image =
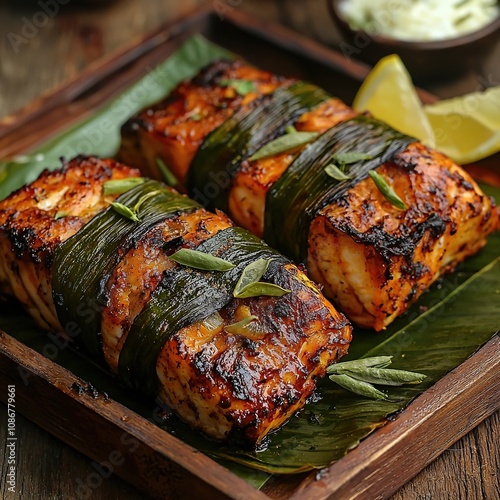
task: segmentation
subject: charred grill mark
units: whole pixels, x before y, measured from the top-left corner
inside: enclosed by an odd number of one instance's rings
[[[102,183],[109,179],[137,176],[139,171],[110,160],[101,160],[82,156],[70,161],[64,160],[62,170],[51,172],[46,170],[30,185],[21,188],[0,203],[0,230],[5,259],[11,269],[14,261],[16,271],[0,277],[0,282],[5,283],[8,289],[21,300],[42,328],[57,331],[63,330],[55,314],[52,293],[52,269],[54,254],[56,247],[74,234],[99,211],[106,207],[113,198],[105,199],[102,194]],[[55,215],[59,211],[68,212],[67,216],[56,220]]]
[[[215,346],[210,346],[195,354],[194,360],[194,367],[197,371],[199,375],[207,376],[212,369],[212,360],[216,352],[215,350]]]
[[[272,281],[293,290],[291,294],[280,297],[265,297],[235,300],[220,312],[226,325],[236,322],[238,311],[242,308],[257,316],[257,330],[263,334],[255,338],[240,334],[229,334],[223,328],[214,335],[202,334],[200,328],[186,327],[174,336],[183,363],[168,362],[188,379],[192,393],[201,394],[209,406],[217,405],[220,424],[229,438],[253,442],[261,441],[265,433],[283,424],[298,407],[302,406],[314,387],[314,378],[323,375],[327,364],[326,359],[335,359],[345,353],[350,339],[350,328],[345,317],[337,313],[337,317],[332,319],[329,307],[324,302],[318,303],[318,291],[299,281],[297,268],[288,265],[271,271]],[[216,396],[209,388],[211,383],[218,388]],[[164,349],[160,358],[171,357]],[[285,315],[275,314],[276,310],[287,311]]]
[[[233,61],[225,59],[219,59],[210,64],[193,78],[192,82],[195,86],[206,87],[211,87],[229,71],[238,67],[241,67],[241,61]]]
[[[407,171],[413,171],[419,164],[419,158],[413,155],[408,155],[404,152],[396,155],[393,161],[398,166],[403,169]]]
[[[36,263],[40,261],[38,249],[36,247],[37,239],[37,234],[32,227],[23,227],[19,228],[10,226],[12,227],[7,232],[8,237],[11,242],[13,250],[14,250],[16,257],[21,258],[26,254],[30,258],[35,260]],[[43,252],[47,250],[47,246],[43,246],[38,248]]]
[[[405,216],[390,210],[387,201],[380,199],[373,185],[364,186],[364,193],[357,185],[350,193],[336,201],[326,223],[319,215],[312,227],[324,229],[325,234],[315,235],[310,233],[309,267],[314,270],[314,277],[323,281],[326,291],[349,310],[356,309],[360,317],[364,314],[364,325],[373,326],[376,322],[374,309],[385,309],[377,302],[381,296],[374,297],[392,280],[408,278],[421,282],[419,288],[410,282],[386,289],[387,310],[397,310],[398,297],[417,297],[439,273],[451,268],[454,260],[459,261],[482,246],[485,236],[498,225],[498,213],[491,209],[491,201],[483,195],[469,176],[444,156],[418,143],[412,143],[405,151],[396,155],[392,163],[381,166],[401,194],[405,196],[410,209]],[[256,70],[239,61],[220,60],[205,68],[192,80],[181,83],[166,100],[140,114],[145,124],[140,125],[145,132],[136,149],[139,160],[148,163],[149,157],[162,156],[173,161],[175,173],[182,183],[197,149],[207,135],[241,106],[249,106],[249,101],[220,86],[221,78],[245,78],[259,83],[253,99],[273,91],[272,84],[282,85],[286,80]],[[262,236],[266,192],[294,159],[295,153],[290,152],[255,161],[244,161],[241,170],[234,177],[229,199],[230,213],[235,222]],[[332,98],[299,118],[295,124],[296,130],[322,132],[342,121],[358,114],[337,99]],[[324,239],[330,238],[331,246],[345,241],[340,233],[351,239],[346,245],[358,255],[352,256],[360,270],[356,276],[346,256],[331,256]],[[182,120],[189,121],[189,112],[197,106],[205,113],[201,121],[182,129]],[[449,241],[450,236],[460,242],[466,232],[460,228],[467,225],[471,242],[467,247]],[[365,287],[374,290],[371,297],[361,301],[356,292],[367,296]],[[334,277],[328,267],[344,268]],[[124,157],[134,154],[123,145]],[[169,142],[147,130],[169,137]],[[171,119],[167,134],[165,122]],[[422,262],[421,269],[412,261]],[[433,259],[441,266],[436,270]],[[370,302],[376,305],[370,310]]]
[[[285,318],[290,316],[291,310],[288,304],[283,301],[279,301],[274,305],[273,310],[273,314],[279,318]]]
[[[421,279],[424,275],[430,273],[430,268],[421,262],[415,262],[411,261],[406,266],[405,264],[401,265],[401,271],[404,276],[417,280]]]
[[[137,234],[133,233],[122,241],[117,251],[116,258],[110,269],[105,273],[101,282],[101,287],[100,298],[101,296],[104,304],[109,300],[109,281],[111,273],[115,267],[128,253],[140,248],[149,248],[155,250],[159,248],[172,248],[171,237],[172,233],[164,228],[170,229],[179,219],[181,212],[177,212],[168,217],[151,228],[148,229],[146,233]],[[168,235],[166,239],[163,238],[162,232]],[[142,285],[149,289],[149,284],[147,283]],[[147,252],[143,257],[148,257]],[[145,224],[143,227],[147,227]]]
[[[265,200],[267,192],[271,187],[283,174],[304,148],[304,146],[291,151],[280,153],[273,156],[253,161],[244,160],[241,164],[239,170],[233,178],[233,184],[229,194],[229,212],[235,222],[247,228],[259,236],[263,236],[264,226]],[[341,122],[354,117],[357,113],[336,98],[330,98],[301,116],[294,124],[297,130],[321,133]]]
[[[232,392],[236,398],[245,401],[256,400],[255,388],[259,378],[254,371],[244,362],[237,355],[234,351],[226,351],[217,359],[215,371],[230,387]]]
[[[182,269],[167,257],[184,246],[196,247],[204,240],[229,225],[225,216],[218,216],[201,209],[174,215],[158,223],[140,238],[136,245],[123,247],[124,255],[110,275],[103,280],[103,285],[106,307],[103,314],[102,329],[105,333],[104,355],[112,370],[116,371],[121,350],[135,319],[147,304],[155,291],[171,288],[176,271]],[[197,229],[202,222],[205,228],[205,232],[198,232]]]
[[[440,237],[446,229],[446,223],[438,214],[431,214],[424,222],[420,223],[410,231],[408,227],[403,225],[400,226],[401,233],[396,235],[386,232],[382,224],[371,227],[367,232],[360,232],[353,227],[349,221],[337,223],[331,221],[333,226],[353,238],[353,240],[364,245],[370,245],[376,248],[383,257],[385,262],[389,264],[393,256],[402,256],[409,260],[411,259],[416,248],[427,231],[431,235],[432,241],[427,242],[428,248],[432,248],[434,241]]]

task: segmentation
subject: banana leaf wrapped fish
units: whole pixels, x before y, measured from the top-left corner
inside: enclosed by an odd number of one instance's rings
[[[338,313],[300,269],[245,230],[235,227],[222,212],[212,213],[162,183],[141,178],[137,170],[116,161],[81,156],[65,163],[60,171],[44,172],[37,180],[0,202],[0,293],[16,297],[42,328],[56,332],[84,347],[97,360],[106,365],[129,386],[149,398],[159,397],[184,421],[215,439],[237,439],[256,444],[303,406],[315,387],[315,379],[324,375],[326,367],[346,353],[351,337],[351,326],[342,313]],[[180,250],[202,257],[202,266],[174,258]],[[254,286],[236,293],[244,282]],[[247,270],[261,269],[256,278]]]
[[[498,212],[492,200],[484,194],[468,173],[444,155],[366,115],[360,115],[336,98],[314,85],[261,72],[241,61],[221,61],[211,64],[193,79],[183,82],[164,100],[144,110],[124,124],[119,158],[141,169],[151,177],[161,178],[163,164],[177,177],[178,186],[207,207],[224,210],[239,225],[251,231],[296,262],[305,263],[311,277],[323,286],[324,293],[358,326],[382,330],[413,303],[435,281],[485,244],[487,236],[498,227]]]

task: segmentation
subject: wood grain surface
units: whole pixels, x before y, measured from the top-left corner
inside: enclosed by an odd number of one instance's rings
[[[178,2],[166,0],[120,0],[115,2],[93,1],[98,6],[90,7],[82,1],[49,2],[9,0],[0,4],[0,117],[10,114],[50,89],[77,75],[87,67],[133,39],[148,33],[167,21],[175,19],[204,2],[193,0]],[[392,499],[500,499],[500,416],[497,412],[456,443],[394,495]],[[78,479],[85,478],[96,471],[91,461],[17,414],[18,449],[18,494],[9,497],[6,487],[6,449],[0,451],[0,498],[43,499],[78,498]],[[258,0],[214,0],[213,4],[223,17],[225,9],[241,9],[262,17],[283,23],[317,40],[334,45],[340,39],[329,19],[323,0],[310,0],[307,4],[301,0],[274,1]],[[493,85],[500,85],[500,42],[488,62],[482,67],[453,82],[428,82],[425,88],[444,98]],[[143,494],[113,475],[101,482],[88,499],[130,499],[145,498]],[[6,443],[6,428],[5,405],[0,405],[0,443]],[[43,13],[40,4],[57,3],[58,11],[54,16]]]

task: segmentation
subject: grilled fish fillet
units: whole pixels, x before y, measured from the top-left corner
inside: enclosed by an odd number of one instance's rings
[[[324,291],[353,322],[362,327],[382,330],[409,307],[434,281],[485,245],[487,235],[498,228],[498,212],[493,201],[483,193],[468,173],[440,153],[414,142],[390,162],[380,165],[377,170],[409,207],[406,211],[398,210],[383,197],[372,180],[368,178],[357,184],[316,214],[309,229],[308,240],[307,268],[312,278],[324,286]],[[208,67],[202,72],[204,85],[198,84],[200,76],[184,83],[166,100],[152,108],[145,109],[123,127],[123,144],[118,157],[142,169],[152,176],[160,176],[154,158],[164,159],[182,184],[186,178],[194,151],[213,128],[202,121],[190,122],[186,119],[193,102],[217,102],[222,75]],[[228,214],[235,222],[259,236],[263,235],[267,193],[303,149],[299,148],[256,160],[243,159],[233,176],[228,196]],[[355,117],[357,113],[336,98],[331,98],[301,116],[293,125],[297,130],[322,133],[340,123]],[[180,157],[175,155],[184,148],[183,138],[190,134],[197,138]],[[172,123],[182,123],[184,127],[181,137]],[[168,124],[159,118],[160,114],[170,117]],[[135,144],[132,155],[128,146],[135,138]],[[195,186],[201,192],[205,186]],[[239,69],[242,63],[235,63]]]
[[[169,338],[162,348],[156,363],[160,399],[174,410],[181,419],[212,437],[219,439],[238,436],[251,443],[258,443],[270,431],[280,426],[297,410],[303,406],[315,388],[315,379],[324,375],[327,366],[346,353],[351,337],[351,328],[345,317],[334,309],[309,279],[293,264],[285,264],[279,285],[292,291],[282,297],[258,297],[231,300],[227,306],[201,321],[185,326]],[[17,298],[42,328],[64,333],[68,326],[60,324],[52,297],[53,258],[58,246],[77,232],[115,199],[116,195],[103,196],[103,186],[106,181],[139,176],[138,171],[112,160],[78,157],[54,172],[45,171],[37,180],[0,202],[0,281],[3,293]],[[99,312],[104,359],[112,371],[117,372],[120,354],[134,321],[151,299],[165,272],[179,266],[168,257],[175,248],[193,248],[232,225],[225,215],[200,208],[187,213],[178,214],[153,226],[115,265],[106,284],[107,300]],[[257,316],[250,328],[231,334],[224,328],[249,316]]]
[[[176,177],[182,182],[197,151],[206,136],[220,125],[240,108],[249,105],[260,96],[268,94],[292,81],[255,68],[238,61],[231,62],[222,60],[211,65],[192,80],[181,83],[166,99],[149,108],[125,124],[122,130],[121,154],[131,164],[140,165],[145,175],[161,178],[156,159],[160,157]],[[223,82],[230,82],[235,80],[253,83],[253,90],[242,95],[230,86],[225,86]]]

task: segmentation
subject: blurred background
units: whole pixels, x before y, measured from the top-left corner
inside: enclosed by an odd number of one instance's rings
[[[216,0],[208,1],[200,0],[85,0],[2,0],[0,7],[0,117],[9,114],[22,107],[42,93],[75,76],[90,63],[128,44],[165,24],[185,15],[197,7],[210,3],[222,16],[226,10],[238,9],[268,20],[278,22],[338,50],[342,37],[338,28],[332,20],[325,0]],[[478,64],[469,69],[451,84],[444,74],[444,79],[419,82],[422,86],[441,97],[450,97],[500,84],[500,34],[498,34],[494,49],[484,62],[478,53]]]

